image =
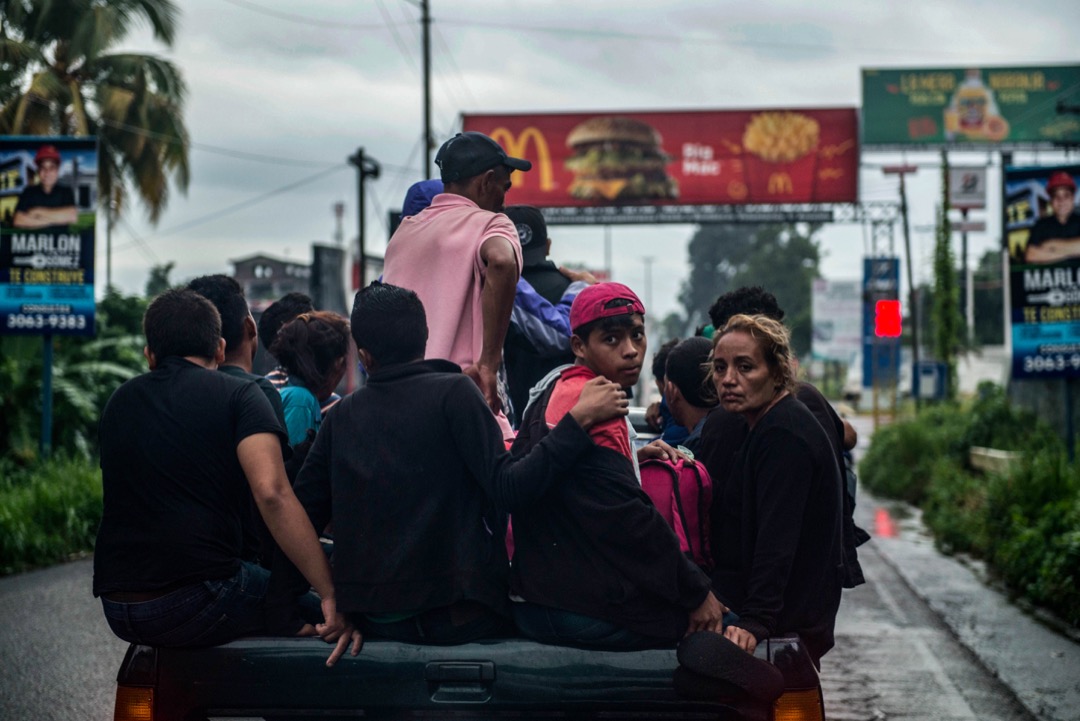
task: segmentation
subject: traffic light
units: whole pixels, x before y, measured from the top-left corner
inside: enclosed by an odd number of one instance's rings
[[[899,300],[877,300],[875,304],[874,332],[877,337],[892,338],[900,338],[902,331],[902,325],[901,304]]]

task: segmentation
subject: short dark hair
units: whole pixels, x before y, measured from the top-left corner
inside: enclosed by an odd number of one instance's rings
[[[289,375],[291,382],[294,378],[312,391],[323,387],[330,376],[334,363],[347,354],[349,333],[348,322],[340,315],[327,311],[314,311],[309,313],[303,313],[283,325],[276,335],[270,351]]]
[[[221,337],[221,320],[219,312],[207,298],[191,290],[178,288],[165,291],[152,300],[144,314],[143,328],[148,348],[158,362],[170,356],[215,359]]]
[[[711,377],[710,359],[713,345],[711,340],[698,336],[682,340],[670,352],[667,358],[666,378],[677,387],[683,397],[690,405],[700,408],[710,408],[718,403]]]
[[[311,297],[301,292],[290,292],[264,310],[258,322],[258,333],[261,343],[268,352],[278,332],[283,325],[301,314],[313,311],[314,307]]]
[[[189,282],[187,287],[211,301],[217,309],[221,317],[221,334],[226,343],[226,352],[233,352],[244,340],[244,324],[250,312],[242,288],[234,278],[221,274],[201,276]]]
[[[775,296],[760,286],[745,286],[720,296],[709,309],[709,315],[715,330],[721,329],[733,315],[762,315],[777,321],[782,321],[785,313],[779,306]]]
[[[428,338],[428,329],[425,310],[416,292],[397,286],[376,281],[356,293],[351,314],[351,326],[352,336],[358,348],[370,353],[378,366],[388,366],[423,359]]]
[[[665,378],[668,355],[675,346],[679,344],[680,339],[674,338],[661,345],[654,354],[651,370],[655,380],[661,381]]]

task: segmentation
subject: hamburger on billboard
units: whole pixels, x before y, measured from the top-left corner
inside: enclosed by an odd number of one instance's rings
[[[481,115],[464,115],[463,130],[483,132],[499,142],[510,155],[531,160],[533,171],[514,174],[510,202],[549,208],[643,206],[726,206],[856,202],[857,196],[858,162],[857,121],[855,108],[808,109]]]

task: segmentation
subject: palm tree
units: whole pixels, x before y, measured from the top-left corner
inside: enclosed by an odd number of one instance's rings
[[[99,184],[101,201],[111,221],[127,207],[127,189],[132,187],[144,204],[151,222],[157,222],[168,201],[170,180],[183,192],[189,184],[188,134],[183,121],[184,84],[180,72],[170,61],[152,55],[108,52],[122,41],[136,22],[149,22],[156,39],[170,46],[175,38],[178,10],[173,0],[0,0],[0,133],[18,135],[98,135],[100,146]]]

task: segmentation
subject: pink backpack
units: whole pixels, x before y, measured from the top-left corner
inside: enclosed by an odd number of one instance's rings
[[[659,512],[673,529],[683,552],[701,568],[709,571],[714,565],[709,542],[710,514],[713,493],[711,477],[701,462],[680,460],[674,463],[657,459],[648,459],[640,463],[642,487],[649,496]]]

